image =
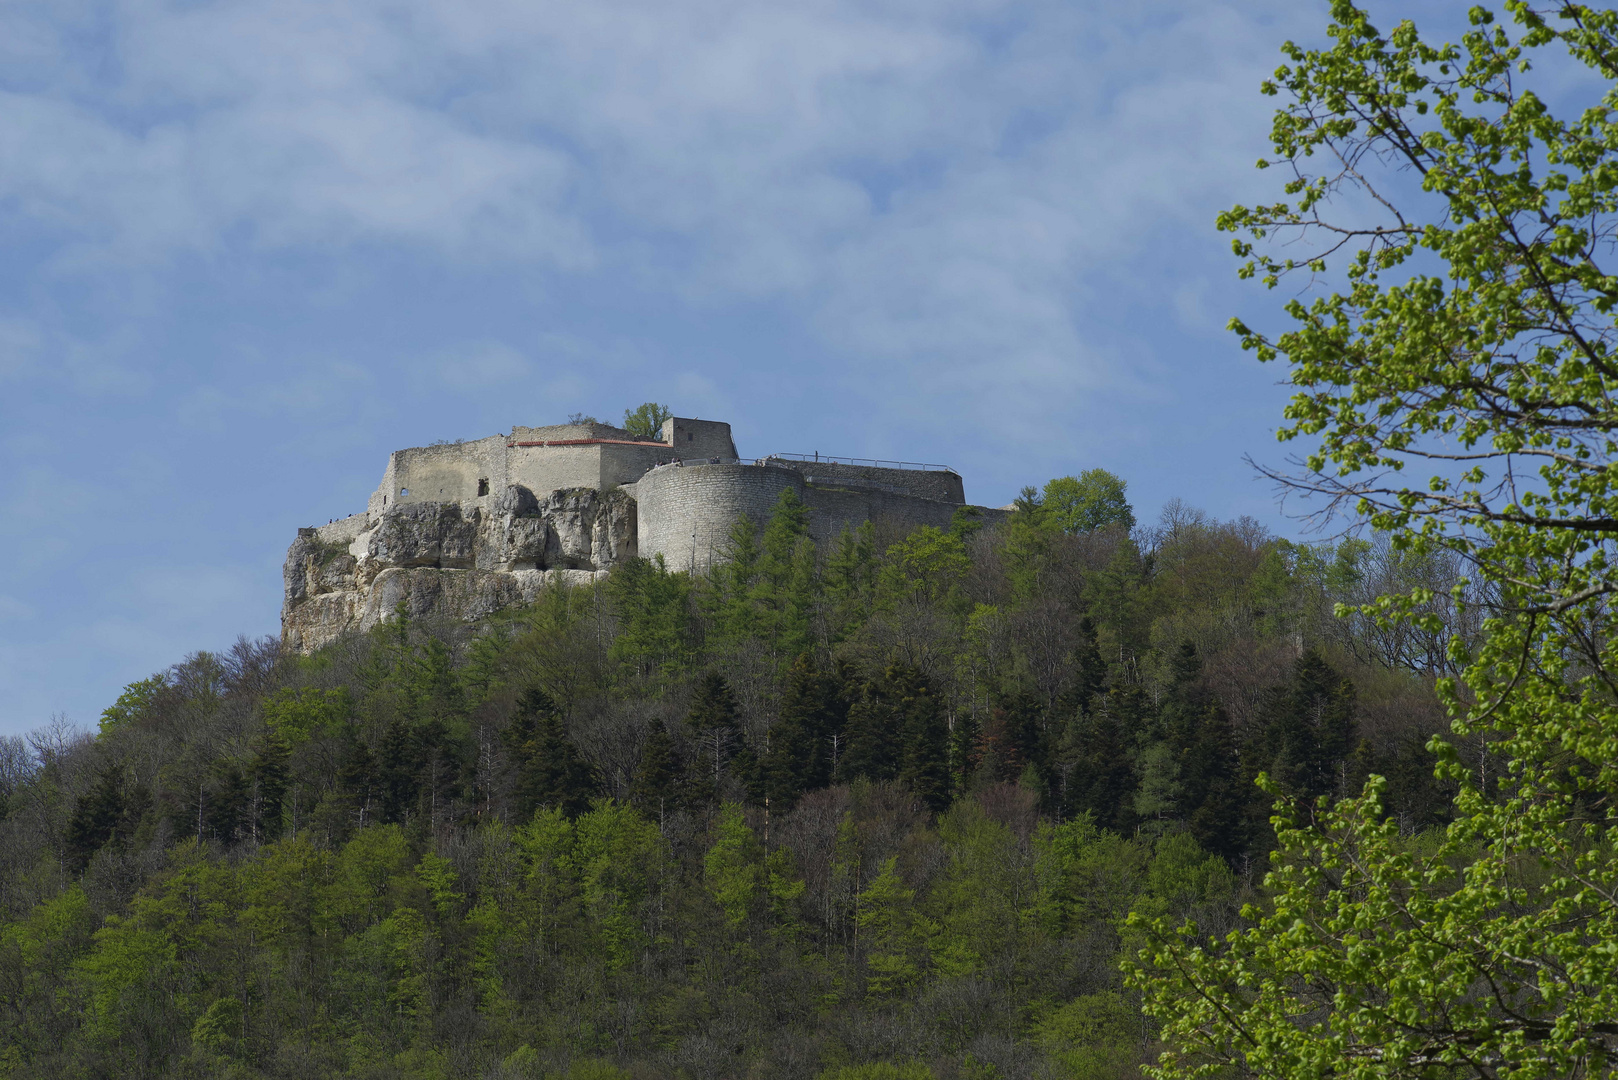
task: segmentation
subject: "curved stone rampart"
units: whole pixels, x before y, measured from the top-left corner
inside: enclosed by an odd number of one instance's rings
[[[694,465],[667,465],[652,469],[641,478],[636,487],[639,553],[649,559],[661,554],[669,570],[704,569],[729,558],[729,532],[740,515],[746,514],[762,528],[782,491],[788,487],[803,488],[803,477],[793,470],[749,464],[721,463]]]
[[[636,487],[639,553],[649,559],[661,554],[669,570],[705,569],[730,558],[729,530],[744,513],[762,530],[783,490],[793,487],[809,510],[809,533],[820,544],[831,542],[844,528],[853,529],[868,521],[887,522],[904,532],[924,525],[947,529],[959,504],[821,476],[808,477],[796,468],[773,464],[692,464],[662,466],[646,473]],[[1004,516],[1000,511],[975,508],[981,519],[988,524]]]

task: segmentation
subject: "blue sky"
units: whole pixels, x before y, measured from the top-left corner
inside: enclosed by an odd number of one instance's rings
[[[952,463],[974,502],[1003,505],[1025,484],[1099,465],[1123,475],[1143,519],[1176,496],[1221,517],[1249,514],[1294,533],[1241,455],[1280,460],[1273,434],[1284,392],[1223,328],[1233,313],[1261,323],[1282,297],[1239,282],[1216,212],[1277,194],[1251,163],[1265,152],[1271,100],[1256,92],[1286,38],[1319,39],[1325,5],[1267,0],[1091,4],[971,0],[547,3],[536,0],[51,3],[7,5],[0,17],[0,707],[0,732],[30,730],[59,712],[88,727],[123,686],[199,650],[278,631],[282,557],[297,527],[362,510],[391,449],[592,413],[610,421],[646,399],[732,424],[742,454],[807,451]]]

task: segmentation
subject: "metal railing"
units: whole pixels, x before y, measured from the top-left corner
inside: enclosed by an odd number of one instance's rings
[[[914,470],[956,472],[950,466],[941,464],[882,460],[834,456],[816,452],[812,454],[776,453],[769,455],[761,460],[779,459],[806,462],[840,464],[869,467]]]

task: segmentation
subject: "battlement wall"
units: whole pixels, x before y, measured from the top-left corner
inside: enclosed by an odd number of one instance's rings
[[[375,516],[400,503],[451,502],[493,510],[508,485],[519,484],[541,497],[555,490],[587,487],[596,489],[636,483],[648,469],[676,459],[736,459],[728,423],[673,418],[664,424],[662,440],[633,434],[621,428],[595,422],[534,427],[514,427],[510,435],[400,450],[391,454],[382,482],[370,498],[366,512]]]
[[[964,487],[961,477],[951,470],[938,469],[920,470],[857,465],[822,461],[814,462],[772,457],[764,460],[770,464],[795,470],[816,481],[831,484],[845,481],[849,487],[867,485],[920,498],[955,504],[965,504]]]
[[[962,505],[885,491],[843,487],[807,482],[800,494],[810,511],[809,535],[822,547],[833,542],[844,529],[856,529],[866,521],[885,522],[903,534],[925,525],[945,530],[950,526],[955,510]]]
[[[638,441],[655,442],[659,440],[647,436],[638,436],[618,427],[598,422],[586,422],[577,424],[548,425],[536,427],[514,426],[510,436],[512,442],[535,441],[608,440]]]

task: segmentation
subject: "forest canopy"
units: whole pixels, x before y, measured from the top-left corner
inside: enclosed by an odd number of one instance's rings
[[[1158,1046],[1117,963],[1142,943],[1130,914],[1236,927],[1273,842],[1261,771],[1299,800],[1352,793],[1371,771],[1390,777],[1389,813],[1407,835],[1447,820],[1454,782],[1435,781],[1428,739],[1442,724],[1434,687],[1453,619],[1441,633],[1333,617],[1332,610],[1414,582],[1447,596],[1458,564],[1360,540],[1306,547],[1173,503],[1154,527],[1070,529],[1048,499],[1025,500],[1005,523],[988,529],[964,510],[950,529],[899,530],[879,521],[816,546],[805,508],[788,492],[762,529],[737,521],[728,562],[695,576],[633,561],[593,587],[560,588],[479,628],[396,618],[304,658],[262,640],[192,657],[125,690],[92,737],[58,726],[5,744],[0,839],[0,1064],[17,1076],[957,1077],[1134,1075]]]

